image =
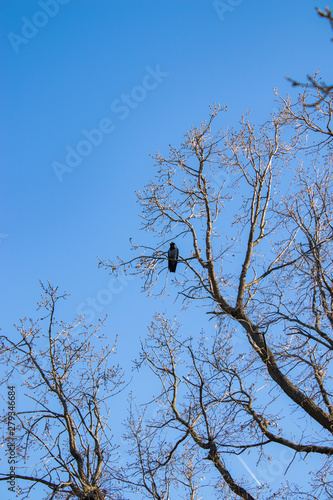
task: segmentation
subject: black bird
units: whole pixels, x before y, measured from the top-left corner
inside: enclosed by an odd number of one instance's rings
[[[179,253],[179,251],[174,242],[172,242],[171,244],[170,242],[170,247],[168,251],[168,267],[169,271],[175,273],[176,270]]]

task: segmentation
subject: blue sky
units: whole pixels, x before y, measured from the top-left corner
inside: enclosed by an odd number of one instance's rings
[[[19,318],[33,315],[40,293],[39,280],[47,280],[72,294],[64,309],[65,320],[80,312],[87,312],[94,321],[107,312],[109,338],[119,335],[119,361],[128,369],[139,348],[139,337],[144,335],[155,309],[163,310],[165,305],[140,294],[140,280],[110,283],[111,277],[103,270],[97,268],[97,257],[130,256],[129,239],[145,244],[145,233],[141,232],[135,193],[154,176],[155,167],[149,155],[159,150],[167,155],[169,144],[179,145],[186,130],[207,118],[210,104],[217,102],[228,106],[228,113],[221,115],[219,126],[236,125],[242,113],[251,108],[253,121],[265,122],[275,106],[273,88],[277,88],[282,95],[298,95],[284,77],[288,76],[304,81],[307,74],[320,69],[325,80],[333,81],[329,25],[315,15],[315,7],[325,5],[311,0],[225,0],[229,8],[224,12],[209,0],[53,0],[50,5],[46,0],[0,0],[1,33],[0,60],[2,75],[0,89],[2,115],[0,140],[2,153],[0,242],[1,262],[1,313],[3,331],[10,335]],[[112,300],[105,290],[112,290]]]

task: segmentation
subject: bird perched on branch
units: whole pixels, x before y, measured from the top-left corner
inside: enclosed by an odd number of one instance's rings
[[[168,251],[168,267],[169,271],[175,273],[176,270],[179,253],[179,251],[174,242],[170,242],[170,247]]]

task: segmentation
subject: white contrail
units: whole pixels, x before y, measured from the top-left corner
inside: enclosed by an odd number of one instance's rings
[[[259,482],[254,474],[242,458],[243,457],[237,456],[238,460],[239,459],[243,466],[244,466],[251,476],[252,476],[259,486],[261,486],[261,483]]]

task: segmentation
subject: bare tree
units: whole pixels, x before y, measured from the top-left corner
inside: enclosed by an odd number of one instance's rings
[[[122,373],[118,365],[112,366],[109,358],[115,351],[115,344],[111,348],[106,345],[97,350],[95,344],[105,340],[99,332],[103,322],[97,327],[85,325],[81,316],[68,324],[57,320],[58,301],[66,298],[66,294],[59,295],[57,289],[49,284],[43,287],[42,301],[37,306],[44,314],[38,321],[23,319],[17,329],[20,338],[2,336],[2,355],[8,368],[1,385],[12,384],[21,379],[20,395],[21,407],[16,409],[16,460],[17,464],[15,474],[6,473],[6,463],[2,468],[0,481],[7,481],[14,476],[20,485],[19,492],[26,498],[32,498],[32,494],[41,496],[39,485],[46,491],[43,498],[60,499],[100,500],[108,498],[118,498],[117,488],[112,481],[114,465],[118,458],[116,448],[112,442],[108,421],[110,410],[110,398],[116,395],[123,386]],[[7,426],[8,415],[6,411],[2,419],[5,438]],[[25,387],[25,399],[21,394]]]
[[[288,79],[294,87],[302,87],[309,88],[315,91],[315,99],[312,101],[307,103],[306,105],[308,108],[317,106],[324,100],[329,99],[332,93],[333,89],[333,85],[327,84],[320,79],[318,79],[318,72],[313,75],[307,75],[307,83],[302,83],[289,77]],[[331,10],[327,6],[324,11],[317,8],[315,9],[320,17],[328,21],[333,32],[333,18]],[[333,38],[330,40],[333,41]]]
[[[332,95],[327,95],[319,106],[311,108],[310,119],[304,93],[295,107],[285,100],[277,114],[258,130],[244,116],[238,129],[213,134],[212,125],[221,109],[215,105],[208,121],[190,130],[180,148],[170,147],[170,155],[156,155],[157,175],[138,196],[142,208],[143,228],[158,241],[144,246],[132,245],[137,255],[129,261],[100,261],[101,265],[115,273],[122,268],[130,273],[143,276],[143,291],[164,295],[168,288],[167,249],[169,241],[175,241],[180,251],[176,276],[172,282],[186,305],[203,305],[211,317],[215,332],[197,339],[198,333],[180,334],[165,318],[158,316],[142,349],[142,358],[137,365],[146,364],[160,381],[160,394],[152,401],[162,410],[142,426],[132,426],[131,440],[136,448],[143,478],[152,470],[155,478],[174,462],[179,463],[186,446],[204,469],[209,463],[215,471],[215,490],[226,498],[225,487],[233,498],[302,498],[333,498],[331,470],[333,412],[330,376],[333,342],[333,293],[332,274],[333,188],[330,121],[332,114]],[[292,457],[287,468],[291,471],[299,456],[314,456],[313,476],[308,485],[287,485],[279,491],[271,491],[264,481],[248,482],[233,473],[232,457],[252,457],[261,465],[270,461],[269,455],[282,449],[291,451]],[[233,340],[236,334],[242,336],[244,342],[240,351],[234,348]],[[131,480],[140,488],[145,488],[137,468]],[[142,441],[160,447],[150,454],[141,445]],[[169,484],[176,485],[175,473],[169,471]],[[159,493],[146,490],[154,498],[168,498]],[[219,183],[221,171],[229,183]],[[318,468],[318,456],[324,460]]]
[[[204,474],[208,468],[196,456],[195,450],[185,444],[180,454],[177,451],[186,438],[187,434],[179,439],[176,444],[172,443],[172,437],[165,433],[161,434],[162,426],[156,423],[156,418],[159,414],[165,418],[168,413],[168,408],[159,409],[154,416],[149,417],[149,407],[143,411],[135,405],[132,399],[128,419],[125,425],[126,429],[125,439],[131,444],[130,455],[135,457],[133,461],[127,464],[126,469],[122,469],[118,475],[119,482],[136,494],[140,492],[145,498],[153,498],[157,500],[167,500],[175,497],[199,500],[199,490],[203,485],[207,487]],[[161,371],[169,371],[165,366]]]

